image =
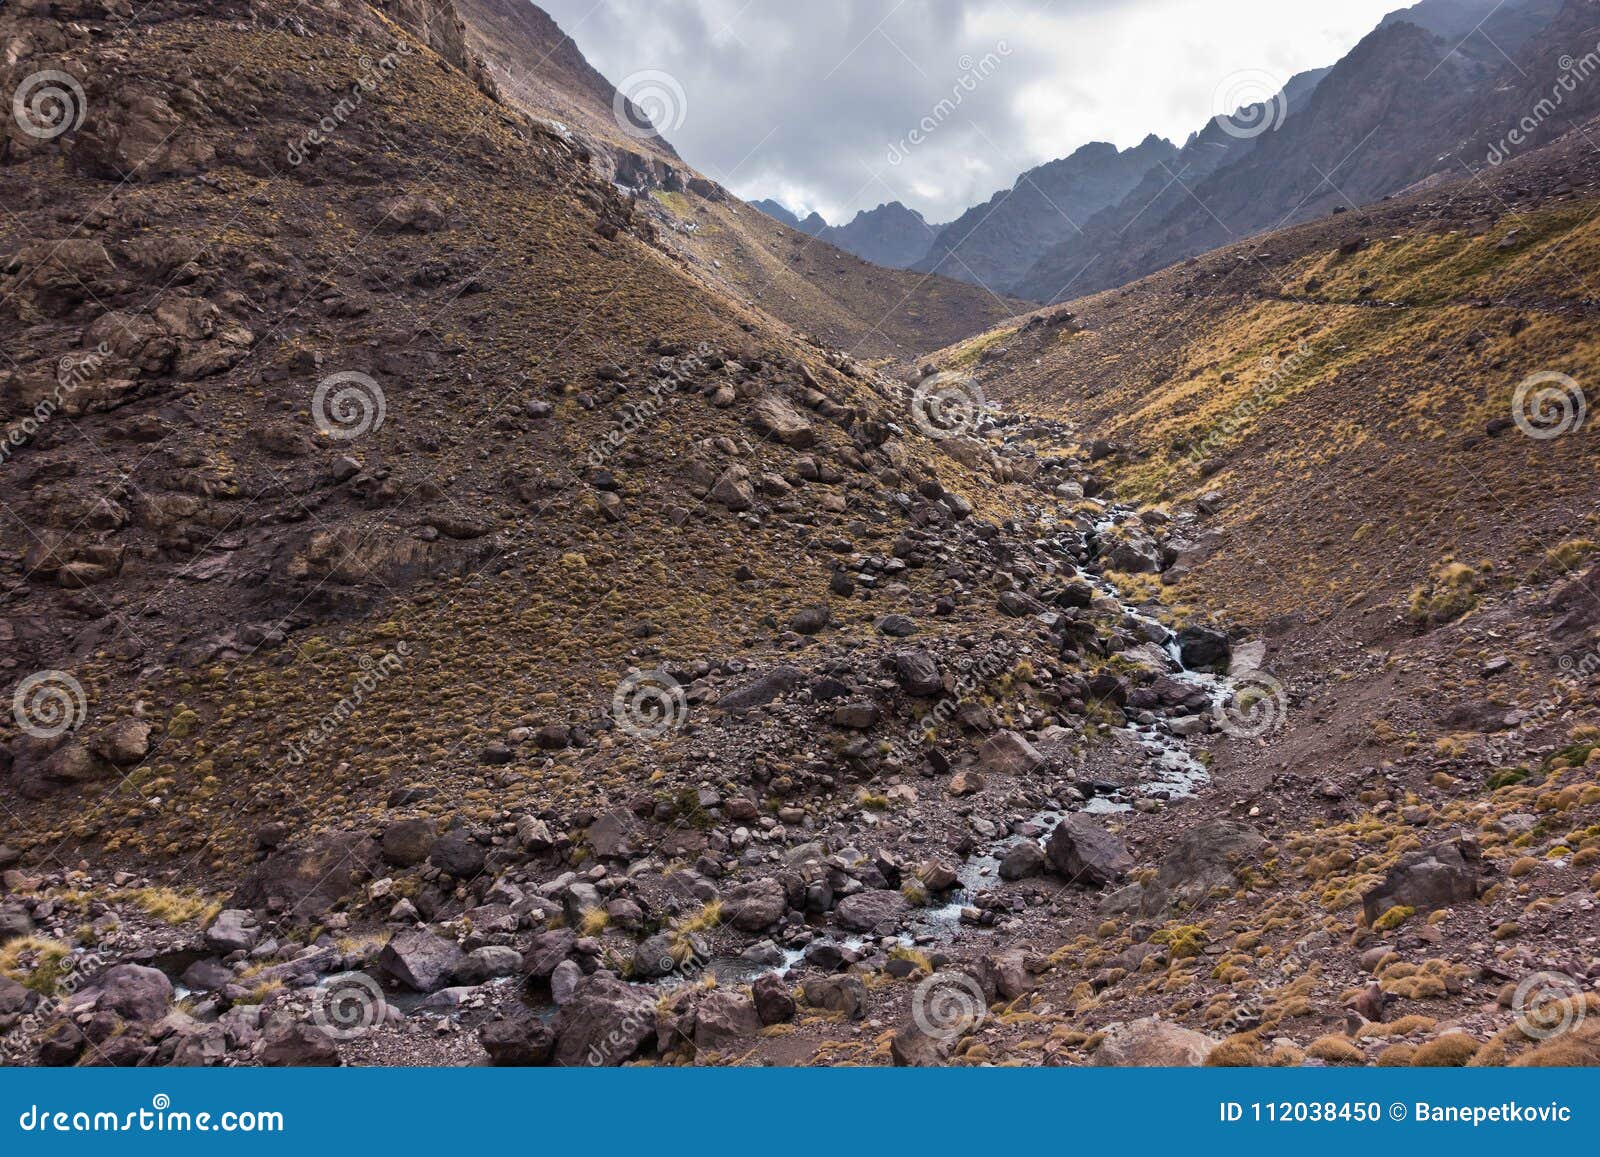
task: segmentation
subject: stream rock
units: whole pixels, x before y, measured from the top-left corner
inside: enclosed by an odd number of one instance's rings
[[[1133,859],[1122,842],[1089,816],[1082,813],[1073,813],[1062,820],[1051,833],[1045,849],[1054,868],[1070,882],[1092,888],[1099,888],[1122,879],[1134,866]]]

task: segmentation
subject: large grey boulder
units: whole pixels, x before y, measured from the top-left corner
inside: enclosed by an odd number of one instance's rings
[[[1070,882],[1091,888],[1098,888],[1121,880],[1134,865],[1134,861],[1122,841],[1089,816],[1081,813],[1074,813],[1064,818],[1052,832],[1046,846],[1046,852],[1053,867]]]
[[[385,973],[412,990],[422,993],[431,993],[443,988],[453,980],[464,961],[464,954],[454,942],[438,936],[424,928],[410,928],[395,934],[379,954],[378,965]]]

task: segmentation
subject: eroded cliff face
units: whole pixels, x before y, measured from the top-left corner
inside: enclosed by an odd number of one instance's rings
[[[463,71],[482,92],[494,99],[500,99],[497,86],[484,61],[469,45],[465,23],[452,0],[374,0],[374,6],[419,38],[442,58]]]

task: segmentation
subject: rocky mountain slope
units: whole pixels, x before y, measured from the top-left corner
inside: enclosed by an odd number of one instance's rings
[[[1000,320],[1013,311],[1013,303],[950,281],[876,270],[835,248],[836,237],[819,215],[775,235],[763,217],[740,203],[716,182],[685,164],[668,140],[672,117],[683,110],[681,97],[648,78],[631,95],[647,101],[652,92],[666,102],[657,112],[668,121],[652,132],[646,115],[587,63],[580,50],[547,14],[526,0],[463,0],[446,23],[462,23],[467,49],[482,58],[503,102],[550,127],[584,150],[596,175],[631,190],[642,213],[657,223],[661,238],[695,274],[719,291],[754,303],[806,335],[872,359],[908,358],[959,339]]]
[[[8,1063],[64,1065],[1465,1063],[1593,1061],[1600,808],[1587,664],[1561,665],[1593,630],[1588,429],[1540,440],[1504,426],[1509,379],[1525,361],[1592,375],[1593,179],[1581,138],[1568,138],[1474,181],[1274,237],[1270,254],[1236,252],[958,344],[904,378],[794,331],[785,316],[877,300],[894,274],[837,254],[710,190],[625,195],[582,140],[521,108],[462,45],[451,4],[57,0],[50,11],[0,11],[8,92],[47,68],[83,117],[25,102],[0,158],[0,417],[0,637],[13,711],[0,719],[0,1049]],[[1300,334],[1322,352],[1273,377],[1240,376]],[[832,298],[771,303],[824,253]],[[1516,567],[1555,529],[1568,536],[1521,582]],[[1356,571],[1385,576],[1369,599],[1348,585]],[[954,318],[907,319],[923,342]],[[1205,449],[1191,479],[1174,454]]]
[[[1177,166],[1148,176],[1131,196],[1059,242],[1009,288],[1033,300],[1059,300],[1122,284],[1194,255],[1270,229],[1368,203],[1430,177],[1450,178],[1500,161],[1493,145],[1530,115],[1540,123],[1533,137],[1544,142],[1598,111],[1600,98],[1576,78],[1574,62],[1593,55],[1600,40],[1600,9],[1589,0],[1498,5],[1486,20],[1473,5],[1418,5],[1419,25],[1399,16],[1385,21],[1320,80],[1298,114],[1282,116],[1276,107],[1258,133],[1255,121],[1243,136],[1214,122],[1192,143]]]
[[[938,273],[986,287],[998,294],[1008,293],[1042,253],[1077,233],[1094,214],[1121,201],[1151,169],[1174,160],[1178,150],[1169,142],[1151,135],[1137,146],[1121,151],[1103,141],[1086,144],[1069,156],[1024,172],[1011,189],[999,191],[987,202],[971,209],[942,230],[926,255],[914,268]]]

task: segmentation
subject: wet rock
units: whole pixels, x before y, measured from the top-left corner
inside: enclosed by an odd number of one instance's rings
[[[1042,874],[1046,869],[1048,862],[1045,852],[1033,839],[1019,841],[1010,848],[1001,859],[998,866],[998,873],[1002,879],[1014,881],[1031,878]]]
[[[1232,652],[1230,640],[1224,632],[1201,626],[1190,626],[1179,631],[1178,640],[1181,660],[1185,668],[1195,671],[1225,672],[1229,666]]]
[[[1064,818],[1052,832],[1046,846],[1047,855],[1054,868],[1070,882],[1097,889],[1122,879],[1135,864],[1121,840],[1104,829],[1097,821],[1082,813],[1075,813]]]
[[[478,1039],[495,1067],[538,1067],[548,1065],[552,1060],[556,1043],[555,1030],[528,1010],[518,1010],[514,1015],[487,1022],[478,1029]]]
[[[1211,1037],[1153,1017],[1108,1025],[1104,1037],[1091,1062],[1094,1067],[1192,1067],[1202,1065],[1218,1042]]]
[[[396,933],[378,956],[378,968],[415,992],[431,993],[443,988],[453,979],[464,960],[464,955],[454,942],[438,936],[424,928],[411,928]]]
[[[777,973],[765,973],[752,983],[752,996],[760,1024],[767,1026],[788,1022],[795,1016],[797,1005],[787,985]]]
[[[1405,854],[1386,876],[1383,882],[1363,897],[1364,913],[1369,924],[1391,908],[1398,906],[1411,908],[1420,913],[1477,901],[1481,872],[1481,852],[1475,839],[1461,838]]]
[[[844,928],[863,933],[881,930],[886,934],[898,930],[909,914],[910,902],[899,892],[886,889],[875,889],[857,893],[842,900],[835,910],[835,919]]]

